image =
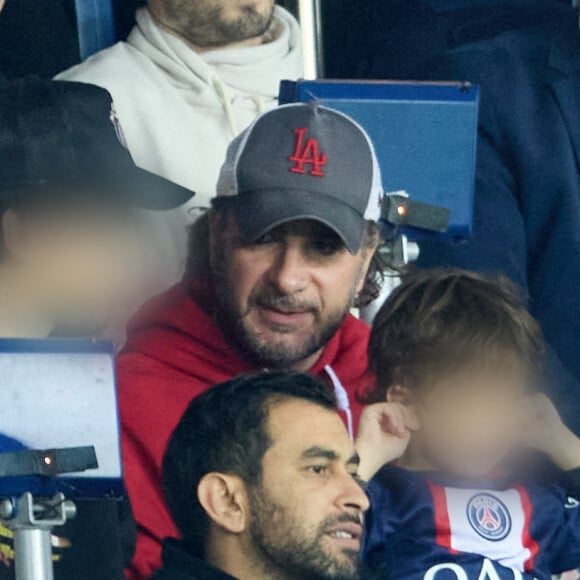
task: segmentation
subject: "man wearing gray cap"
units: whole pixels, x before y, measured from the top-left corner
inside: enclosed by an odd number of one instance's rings
[[[192,253],[184,282],[146,307],[131,327],[127,348],[119,360],[118,377],[126,463],[126,480],[139,528],[139,540],[130,578],[146,578],[160,563],[161,540],[178,534],[166,507],[161,488],[161,463],[169,437],[191,400],[212,386],[241,374],[264,369],[306,371],[323,379],[333,388],[351,435],[356,428],[362,398],[374,380],[367,370],[368,327],[348,313],[352,307],[364,304],[378,295],[381,279],[377,251],[382,190],[380,173],[372,144],[363,129],[343,114],[315,105],[288,105],[264,114],[230,145],[210,212],[192,233]]]

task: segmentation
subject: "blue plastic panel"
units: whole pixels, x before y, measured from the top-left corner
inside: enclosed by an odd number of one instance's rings
[[[282,81],[279,104],[315,101],[343,112],[359,122],[369,134],[376,148],[383,175],[383,183],[386,193],[405,189],[415,201],[450,208],[451,215],[449,231],[445,234],[433,234],[409,228],[404,232],[412,239],[420,239],[426,236],[445,239],[464,240],[470,237],[472,228],[479,93],[478,86],[453,83],[428,84],[416,83],[323,81]]]
[[[59,490],[72,499],[84,498],[91,499],[122,496],[124,492],[120,443],[120,432],[115,381],[113,344],[103,341],[47,339],[39,340],[0,339],[0,372],[4,410],[0,424],[0,453],[26,449],[39,450],[94,445],[100,468],[77,474],[64,475],[50,481],[39,477],[13,478],[9,477],[0,479],[0,497],[18,495],[28,490],[37,495],[49,495]]]

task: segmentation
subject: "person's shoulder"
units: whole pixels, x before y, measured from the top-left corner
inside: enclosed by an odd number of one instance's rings
[[[114,45],[97,53],[81,63],[57,75],[56,80],[85,82],[105,86],[110,83],[128,83],[139,70],[146,71],[152,65],[146,56],[127,42],[119,42]]]
[[[478,26],[472,35],[447,50],[444,57],[449,67],[457,74],[462,72],[468,81],[484,83],[494,79],[508,82],[513,92],[518,79],[527,79],[531,77],[542,76],[549,70],[550,56],[554,51],[560,51],[571,58],[578,58],[580,54],[580,42],[578,38],[577,18],[572,10],[554,10],[548,15],[537,10],[522,18],[521,25],[512,27],[505,25],[499,17],[496,23],[491,18],[488,24],[490,31]],[[502,93],[509,93],[503,86]],[[475,21],[472,26],[479,24]]]
[[[374,379],[368,368],[368,345],[370,337],[370,327],[363,321],[349,314],[335,334],[325,347],[323,355],[314,368],[315,373],[328,366],[338,375],[349,391],[354,390],[361,396],[374,383]]]
[[[368,340],[370,337],[370,326],[365,322],[359,318],[351,314],[349,314],[345,319],[340,329],[345,339],[364,339]]]
[[[326,364],[333,366],[338,365],[344,373],[344,371],[357,374],[361,372],[366,373],[367,369],[366,365],[368,344],[370,339],[370,328],[367,323],[350,314],[345,319],[335,335],[327,345],[324,358]],[[354,361],[359,361],[360,364],[353,365]],[[348,368],[344,368],[345,361]]]
[[[548,513],[552,510],[566,510],[580,508],[580,501],[572,499],[572,495],[578,495],[577,489],[573,491],[569,485],[565,473],[558,477],[545,481],[536,481],[532,480],[514,484],[514,488],[520,493],[526,495],[533,504],[545,509]]]
[[[394,465],[386,465],[378,473],[372,481],[368,484],[367,493],[370,499],[371,507],[367,516],[367,528],[374,537],[370,542],[376,541],[383,542],[385,532],[390,537],[390,541],[401,541],[414,532],[417,514],[424,514],[434,511],[433,498],[427,478],[422,474],[402,469]]]
[[[117,359],[117,377],[121,402],[155,406],[155,401],[164,400],[165,407],[175,404],[180,406],[210,386],[245,371],[245,367],[212,320],[191,295],[191,285],[185,282],[177,285],[146,303],[136,315],[129,325],[127,343]]]
[[[550,47],[546,42],[534,43],[529,41],[524,32],[515,31],[506,33],[494,38],[472,42],[447,51],[443,60],[445,68],[457,79],[461,77],[471,82],[484,85],[487,93],[493,82],[503,84],[502,89],[506,93],[504,82],[509,80],[509,85],[513,87],[519,78],[538,73],[538,62],[545,61]]]
[[[428,485],[427,478],[422,474],[403,469],[393,464],[388,464],[382,468],[368,485],[368,491],[373,501],[379,501],[379,498],[396,498],[400,502],[411,497],[420,494],[423,488],[427,489]]]

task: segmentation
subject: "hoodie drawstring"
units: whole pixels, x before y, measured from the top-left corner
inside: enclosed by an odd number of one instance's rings
[[[257,96],[253,95],[251,98],[253,100],[259,115],[263,114],[266,111],[267,107],[264,98]]]
[[[233,100],[234,96],[233,92],[219,76],[215,75],[211,77],[211,83],[214,89],[222,101],[225,115],[230,129],[234,138],[240,133],[236,120],[233,108]]]
[[[324,369],[331,381],[334,389],[338,410],[344,412],[347,419],[347,427],[350,438],[354,441],[354,434],[352,412],[348,395],[346,390],[338,377],[330,365],[326,365]]]
[[[234,91],[217,75],[213,75],[211,78],[211,84],[215,91],[222,101],[224,112],[231,132],[234,138],[241,132],[237,122],[233,106],[233,104],[235,97]],[[259,96],[249,96],[254,103],[258,114],[262,114],[266,111],[267,107],[265,100]]]

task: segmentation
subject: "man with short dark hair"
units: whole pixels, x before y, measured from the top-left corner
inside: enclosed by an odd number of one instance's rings
[[[356,580],[359,576],[359,552],[361,547],[363,515],[369,505],[357,473],[361,455],[381,455],[384,425],[394,419],[373,409],[365,414],[366,439],[357,442],[357,452],[336,412],[336,399],[325,383],[309,375],[293,373],[263,373],[243,376],[216,386],[194,399],[181,419],[170,440],[163,464],[163,482],[168,505],[183,537],[182,541],[168,540],[164,547],[164,569],[154,576],[155,580],[223,579],[254,580]],[[380,464],[380,458],[373,468],[366,462],[365,476],[369,478]]]
[[[367,370],[366,348],[369,335],[368,326],[348,313],[353,306],[367,302],[379,291],[381,279],[377,255],[379,236],[377,224],[383,190],[373,146],[362,128],[345,115],[320,106],[299,104],[281,107],[265,114],[231,144],[210,213],[193,232],[194,241],[185,281],[147,307],[130,328],[128,346],[119,359],[118,372],[127,484],[140,530],[136,555],[131,570],[133,578],[146,578],[158,566],[162,539],[178,533],[166,508],[161,488],[161,462],[169,436],[191,400],[214,385],[241,374],[266,369],[308,372],[322,378],[334,389],[351,434],[355,431],[363,396],[374,380]]]

